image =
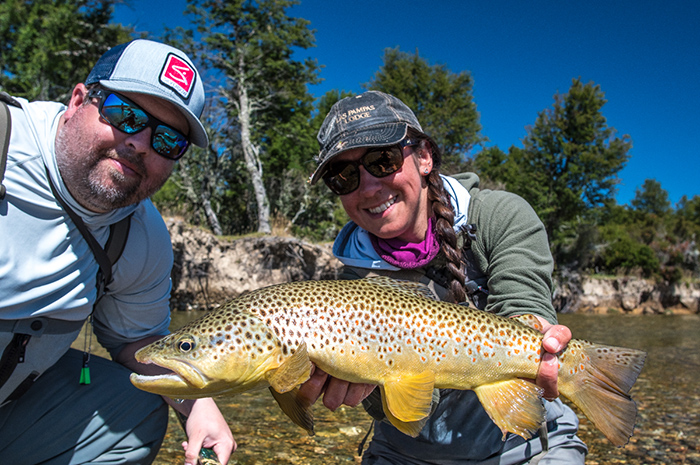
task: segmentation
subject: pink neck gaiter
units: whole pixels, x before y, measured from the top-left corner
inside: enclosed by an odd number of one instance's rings
[[[376,252],[386,261],[392,265],[404,269],[412,269],[421,267],[427,264],[436,256],[439,251],[439,245],[434,231],[432,225],[432,221],[429,217],[428,222],[428,227],[425,240],[419,243],[412,243],[397,239],[382,239],[370,234],[372,244]]]

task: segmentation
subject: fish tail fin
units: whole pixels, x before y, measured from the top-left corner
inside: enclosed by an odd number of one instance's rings
[[[560,357],[559,391],[576,405],[615,446],[625,446],[633,434],[637,411],[636,405],[629,395],[630,391],[643,367],[647,353],[638,350],[594,344],[574,340]]]

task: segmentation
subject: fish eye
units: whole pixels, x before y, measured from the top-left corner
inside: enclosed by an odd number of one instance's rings
[[[195,345],[193,340],[188,339],[184,339],[184,340],[179,341],[178,346],[181,352],[185,353],[189,352],[194,349]]]

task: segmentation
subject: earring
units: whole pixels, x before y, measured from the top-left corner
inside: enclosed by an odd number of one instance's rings
[[[429,174],[430,171],[427,167],[424,171],[425,174]]]

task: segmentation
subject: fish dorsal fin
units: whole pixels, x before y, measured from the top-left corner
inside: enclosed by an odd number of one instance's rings
[[[527,440],[536,432],[545,420],[545,410],[541,397],[543,390],[534,383],[521,379],[512,379],[480,386],[474,389],[484,409],[501,430],[505,438],[507,431],[516,434]]]
[[[297,348],[295,352],[284,361],[278,368],[269,370],[264,376],[274,390],[280,393],[284,393],[290,391],[297,386],[309,379],[312,367],[312,364],[309,358],[307,350],[306,343],[302,342]]]
[[[438,300],[436,296],[428,286],[422,283],[418,282],[403,280],[399,280],[385,276],[372,276],[361,279],[371,284],[384,287],[394,292],[405,293],[414,296],[418,296],[431,299],[432,300]]]
[[[399,377],[386,380],[383,386],[383,398],[388,408],[388,412],[397,419],[403,422],[414,422],[422,419],[430,415],[435,376],[432,371],[426,371],[417,375],[399,375]]]
[[[384,386],[380,386],[381,397],[383,409],[387,420],[401,432],[412,437],[417,437],[429,418],[428,416],[416,421],[404,421],[400,420],[393,415],[387,403],[387,394]]]
[[[539,332],[543,332],[543,327],[541,323],[535,315],[529,314],[525,314],[521,315],[518,315],[511,318],[523,325],[536,330]]]
[[[314,418],[311,409],[311,405],[308,401],[304,400],[298,396],[298,388],[295,388],[290,391],[283,393],[278,392],[270,386],[270,391],[284,413],[296,424],[307,431],[310,436],[314,436]]]

